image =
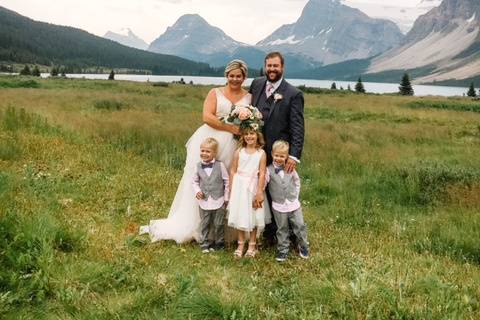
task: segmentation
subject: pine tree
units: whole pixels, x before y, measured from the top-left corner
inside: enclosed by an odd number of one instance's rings
[[[472,81],[469,87],[469,89],[467,93],[467,96],[472,97],[476,97],[476,92],[474,87],[474,83]]]
[[[110,74],[109,75],[108,80],[114,80],[115,76],[114,70],[111,70]]]
[[[35,66],[32,71],[31,74],[32,76],[39,77],[41,76],[40,70],[39,70],[38,66],[35,65]]]
[[[355,91],[358,93],[364,93],[366,92],[364,86],[362,82],[361,78],[360,76],[355,86]]]
[[[30,69],[28,65],[25,65],[23,69],[20,71],[20,75],[31,75],[31,73]]]
[[[57,67],[53,66],[51,69],[50,74],[53,78],[54,77],[58,76],[58,71]]]
[[[334,81],[331,85],[331,89],[330,87],[331,90],[336,90],[337,89],[336,84]]]
[[[410,79],[408,74],[406,73],[404,73],[399,88],[399,94],[408,96],[407,95],[411,96],[414,95],[414,91],[411,85]]]
[[[352,91],[350,84],[348,84],[347,89],[348,91]]]

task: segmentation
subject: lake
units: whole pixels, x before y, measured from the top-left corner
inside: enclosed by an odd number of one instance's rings
[[[115,80],[124,80],[142,82],[168,82],[179,81],[182,77],[187,84],[191,81],[195,84],[206,85],[223,85],[226,81],[224,77],[179,76],[140,75],[119,74],[115,75]],[[415,96],[426,96],[430,95],[439,96],[462,96],[466,93],[468,88],[460,87],[421,85],[414,85]],[[308,87],[323,88],[330,88],[332,83],[335,82],[338,89],[342,87],[346,90],[349,84],[353,91],[356,81],[313,80],[301,79],[287,79],[294,86],[304,85]],[[364,86],[367,92],[376,93],[394,93],[398,92],[399,84],[389,83],[364,82]],[[108,74],[67,74],[67,77],[75,78],[98,79],[108,79]],[[249,86],[253,78],[246,79],[245,85]],[[50,74],[42,74],[42,77],[48,77]]]

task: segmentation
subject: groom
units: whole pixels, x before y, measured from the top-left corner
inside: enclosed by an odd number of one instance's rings
[[[267,154],[267,165],[272,162],[272,146],[275,141],[280,139],[286,141],[290,144],[290,149],[289,158],[286,163],[284,170],[290,172],[295,169],[300,162],[304,141],[304,99],[301,91],[287,82],[283,77],[284,71],[284,59],[280,52],[272,52],[266,55],[264,69],[266,76],[261,77],[253,80],[249,91],[252,95],[252,104],[260,110],[263,116],[264,123],[263,132],[266,142],[265,150]],[[273,243],[277,226],[273,220],[272,223],[266,226],[264,234],[267,242]]]

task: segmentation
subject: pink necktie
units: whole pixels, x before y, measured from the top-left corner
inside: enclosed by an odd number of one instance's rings
[[[274,90],[274,87],[272,83],[268,82],[267,81],[266,88],[266,94],[267,98],[270,97]]]

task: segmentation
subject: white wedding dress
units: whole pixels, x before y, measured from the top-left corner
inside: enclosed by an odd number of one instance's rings
[[[168,215],[167,219],[151,220],[149,226],[144,226],[140,228],[140,234],[149,233],[152,242],[163,240],[174,240],[178,243],[183,243],[195,239],[197,242],[199,238],[199,226],[200,222],[199,207],[194,192],[192,184],[192,180],[196,165],[200,160],[200,145],[203,140],[208,137],[214,137],[219,143],[219,148],[216,159],[223,162],[228,170],[237,146],[237,142],[231,133],[215,129],[206,124],[199,127],[186,143],[187,153],[186,161],[183,174]],[[229,114],[233,103],[225,96],[219,88],[215,89],[217,102],[216,109],[216,115],[219,119]],[[251,94],[246,94],[243,98],[236,102],[235,105],[251,105]]]

